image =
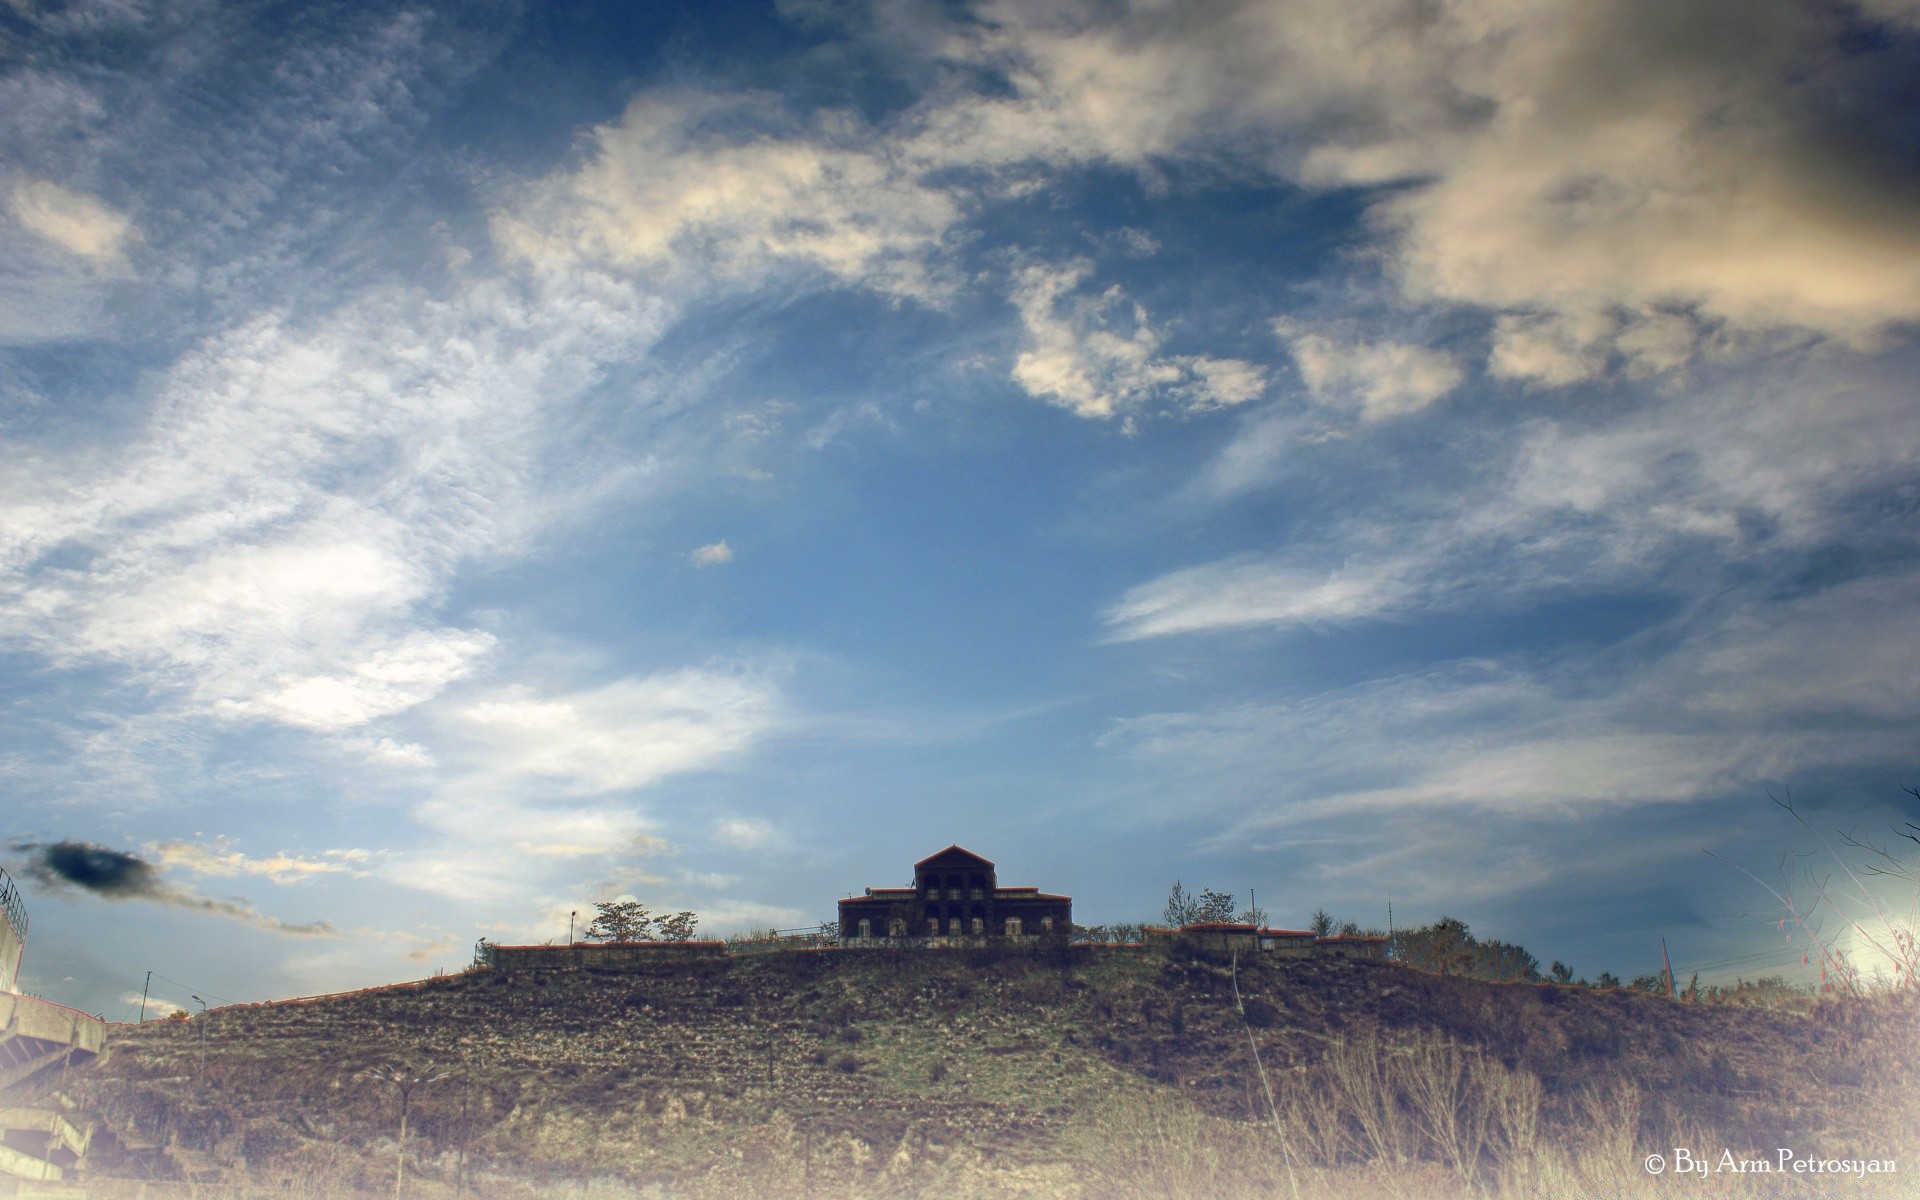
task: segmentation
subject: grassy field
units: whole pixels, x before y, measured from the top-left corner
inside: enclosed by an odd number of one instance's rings
[[[99,1125],[88,1186],[95,1197],[392,1196],[398,1166],[406,1196],[713,1196],[1167,1197],[1815,1195],[1920,1196],[1920,1016],[1910,1001],[1824,1003],[1802,1013],[1682,1004],[1634,992],[1484,983],[1369,961],[1259,959],[1238,963],[1118,947],[1058,953],[826,951],[660,964],[644,973],[481,971],[320,1001],[228,1008],[200,1018],[115,1029],[107,1057],[65,1081],[62,1101]],[[1859,1179],[1726,1171],[1682,1178],[1647,1173],[1644,1156],[1683,1147],[1713,1163],[1775,1158],[1783,1146],[1802,1158],[1896,1162],[1896,1172]],[[411,1082],[403,1160],[398,1077]]]

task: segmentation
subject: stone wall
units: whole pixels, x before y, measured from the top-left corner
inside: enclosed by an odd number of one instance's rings
[[[506,969],[543,970],[565,970],[589,967],[643,967],[662,960],[726,956],[726,943],[716,941],[681,942],[578,943],[567,945],[501,946],[488,944],[482,953],[483,964]]]

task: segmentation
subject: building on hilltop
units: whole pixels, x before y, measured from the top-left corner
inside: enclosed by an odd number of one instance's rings
[[[842,946],[880,945],[905,943],[963,944],[976,939],[1032,941],[1053,936],[1064,938],[1072,931],[1071,897],[1041,892],[1037,886],[999,887],[994,863],[955,844],[914,864],[913,888],[866,888],[864,894],[839,901],[839,927]]]

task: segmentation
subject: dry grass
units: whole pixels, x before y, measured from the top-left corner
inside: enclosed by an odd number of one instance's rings
[[[681,966],[654,976],[469,977],[324,1004],[216,1013],[204,1078],[192,1027],[130,1030],[108,1058],[72,1081],[76,1106],[124,1138],[179,1149],[145,1184],[95,1178],[94,1200],[346,1200],[393,1195],[394,1098],[354,1078],[360,1060],[412,1052],[470,1065],[418,1096],[406,1175],[407,1200],[803,1197],[1057,1197],[1072,1200],[1346,1196],[1502,1200],[1531,1197],[1816,1195],[1799,1180],[1725,1174],[1683,1181],[1647,1175],[1644,1156],[1685,1145],[1700,1154],[1771,1155],[1777,1145],[1839,1157],[1896,1158],[1908,1175],[1844,1181],[1846,1196],[1920,1195],[1920,1014],[1897,1000],[1822,1002],[1811,1016],[1675,1003],[1651,997],[1446,980],[1380,964],[1240,964],[1238,979],[1217,965],[1106,954],[1067,962],[803,957]],[[1234,987],[1272,1011],[1242,1022]],[[1270,1110],[1252,1056],[1258,1050],[1274,1089]]]

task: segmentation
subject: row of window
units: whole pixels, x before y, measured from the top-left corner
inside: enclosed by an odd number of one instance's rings
[[[940,900],[942,895],[942,889],[936,886],[926,888],[924,892],[925,898],[929,900]],[[963,898],[963,889],[958,887],[946,888],[946,898],[952,900],[959,900]],[[970,891],[971,899],[980,900],[985,898],[986,889],[982,887],[973,887]]]
[[[975,915],[968,922],[958,917],[950,918],[947,924],[947,936],[982,936],[985,932],[985,919]],[[1024,922],[1021,917],[1009,917],[1004,920],[1004,935],[1009,937],[1024,936]],[[906,919],[896,918],[889,923],[889,937],[909,937]],[[858,923],[858,938],[869,939],[874,936],[874,924],[870,918],[861,918]],[[929,917],[926,922],[926,937],[941,937],[941,923],[938,917]],[[1041,932],[1052,932],[1054,925],[1053,917],[1041,917]]]

